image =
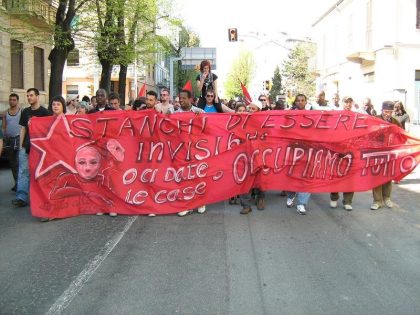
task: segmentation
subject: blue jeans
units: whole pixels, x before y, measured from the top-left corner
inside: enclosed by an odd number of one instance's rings
[[[311,195],[311,193],[303,192],[287,192],[287,198],[294,198],[296,195],[297,199],[297,205],[307,205],[308,202]]]
[[[24,148],[22,148],[19,152],[19,164],[18,179],[17,184],[16,199],[19,199],[27,203],[29,202],[29,183],[30,179],[29,174],[29,168],[28,157],[29,157]]]

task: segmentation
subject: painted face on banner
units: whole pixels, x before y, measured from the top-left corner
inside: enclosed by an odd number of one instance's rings
[[[125,150],[123,146],[115,139],[109,139],[107,142],[106,146],[108,150],[118,162],[120,162],[124,161],[125,154]]]
[[[75,160],[76,168],[77,172],[83,179],[90,180],[96,177],[99,172],[101,161],[101,156],[99,152],[96,148],[89,146],[82,148],[77,152]]]

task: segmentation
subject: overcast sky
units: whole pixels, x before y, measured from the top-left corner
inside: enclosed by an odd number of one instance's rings
[[[216,47],[218,68],[217,72],[222,82],[230,67],[232,61],[240,50],[240,45],[228,42],[228,28],[238,28],[239,39],[257,44],[253,34],[258,33],[259,38],[263,35],[265,39],[271,38],[276,39],[290,37],[311,37],[311,25],[329,8],[334,4],[337,0],[262,0],[254,1],[232,0],[212,0],[208,1],[188,0],[177,0],[174,8],[180,15],[188,26],[200,36],[202,47]],[[287,32],[287,36],[280,34]]]

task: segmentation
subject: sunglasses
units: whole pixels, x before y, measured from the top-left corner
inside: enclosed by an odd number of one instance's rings
[[[206,95],[206,97],[214,97],[214,95]]]
[[[263,101],[266,101],[266,99],[260,99],[261,103]]]

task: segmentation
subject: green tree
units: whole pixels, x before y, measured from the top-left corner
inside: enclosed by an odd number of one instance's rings
[[[155,32],[155,23],[157,12],[157,8],[155,0],[125,0],[124,7],[125,9],[118,12],[118,50],[115,56],[115,64],[119,64],[120,68],[119,73],[119,79],[118,92],[120,96],[122,104],[125,104],[125,99],[126,81],[128,65],[138,59],[138,56],[142,56],[143,63],[149,63],[153,62],[152,53],[156,51],[157,47],[158,37]],[[139,30],[141,24],[141,33]]]
[[[128,65],[138,58],[145,64],[149,64],[154,62],[154,54],[160,50],[167,50],[170,46],[169,39],[165,36],[158,35],[156,31],[158,27],[158,20],[163,19],[169,19],[169,15],[160,15],[157,0],[95,0],[97,16],[97,25],[96,48],[98,57],[102,67],[100,87],[110,91],[111,77],[112,69],[114,65],[120,65],[119,82],[119,91],[121,95],[125,95],[125,85]]]
[[[173,54],[177,57],[181,57],[181,49],[184,47],[200,47],[200,39],[198,35],[183,25],[181,24],[179,28],[178,37],[178,41],[173,47]],[[191,80],[193,88],[193,94],[197,95],[200,93],[197,88],[195,80],[199,72],[197,69],[190,69],[186,70],[182,69],[182,61],[180,60],[174,70],[174,77],[175,87],[179,90],[183,87],[188,80]],[[178,91],[173,91],[173,95],[176,95]]]
[[[256,67],[255,60],[253,55],[251,51],[242,50],[234,61],[225,81],[225,94],[227,98],[231,98],[238,97],[243,95],[240,83],[242,82],[245,86],[248,86],[252,79],[254,75]]]
[[[277,96],[282,94],[283,93],[282,84],[282,79],[279,66],[277,66],[274,72],[274,75],[272,79],[272,86],[269,93],[269,96],[275,101]]]
[[[78,11],[80,11],[83,5],[85,5],[86,1],[66,0],[60,0],[56,15],[53,37],[54,46],[50,53],[48,58],[51,64],[51,69],[49,85],[49,98],[62,94],[62,86],[64,66],[70,51],[74,49],[74,32],[72,28],[72,23]]]
[[[308,96],[314,95],[316,87],[315,83],[316,77],[314,69],[310,65],[309,60],[315,56],[316,47],[314,43],[303,42],[297,44],[290,52],[287,60],[284,61],[282,75],[286,79],[285,85],[286,89],[299,93],[303,93]]]

